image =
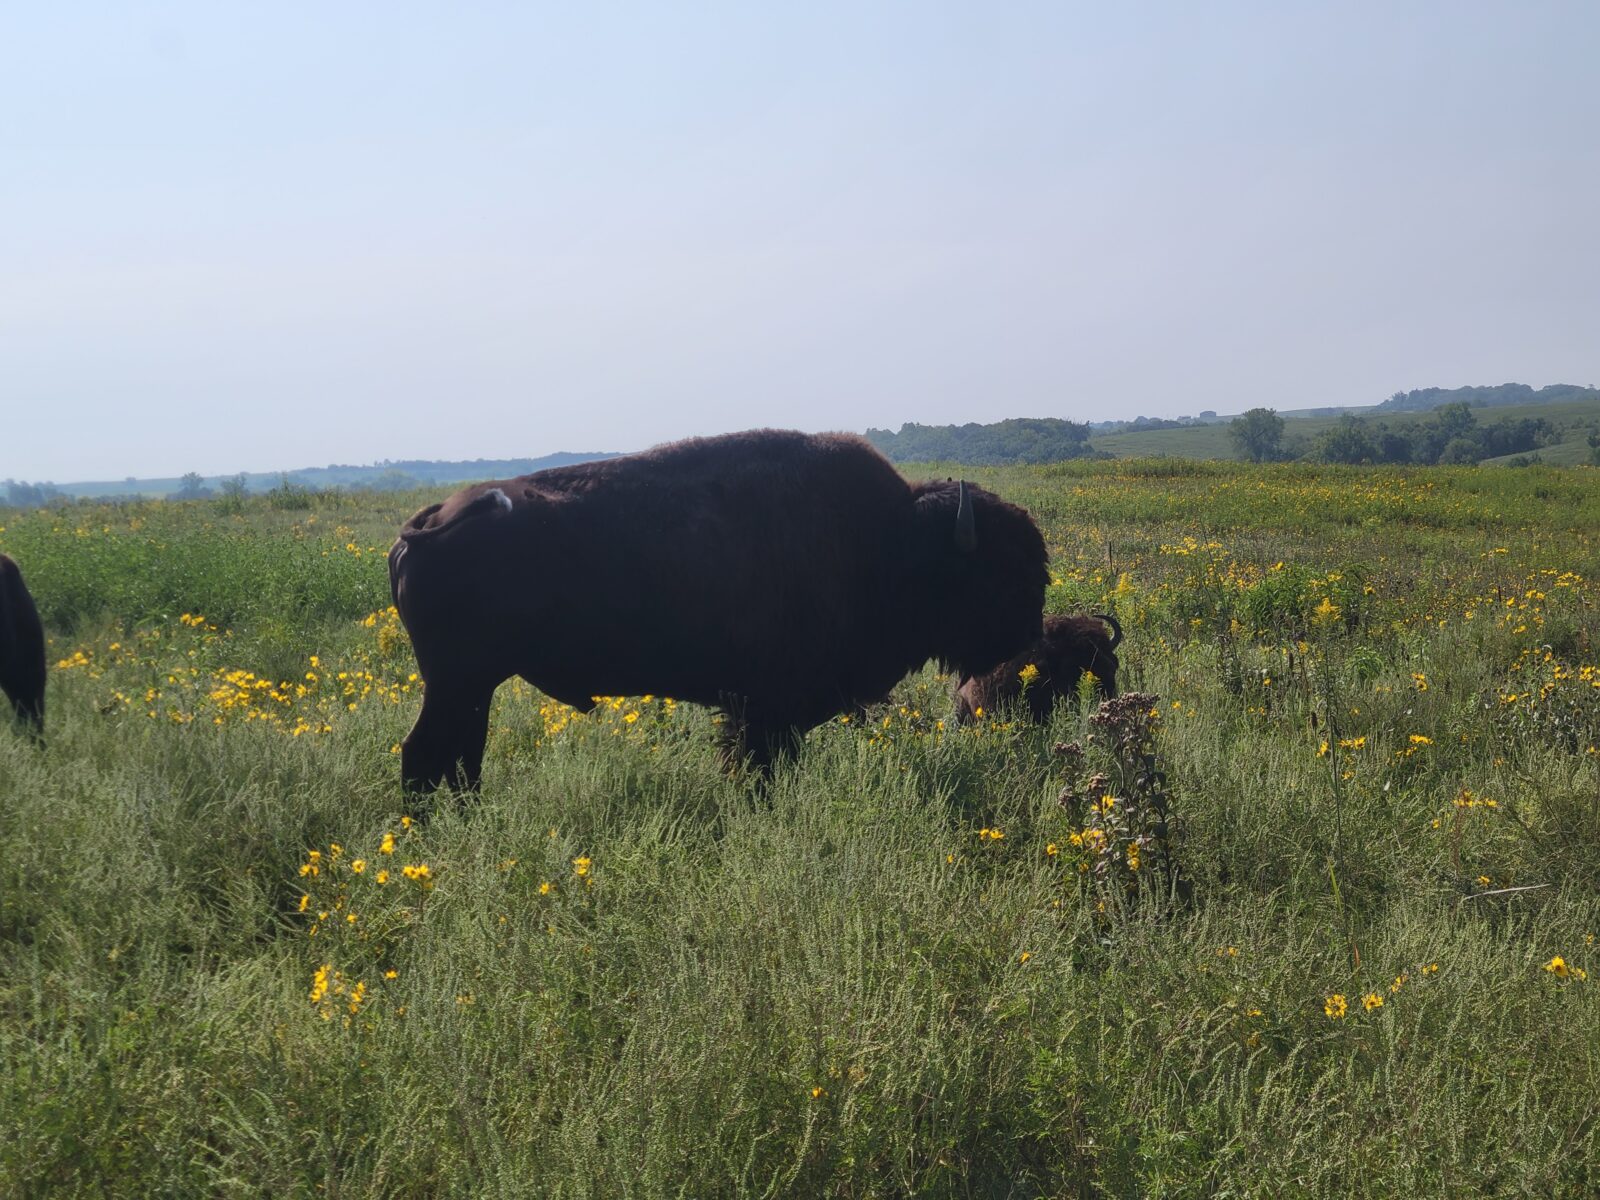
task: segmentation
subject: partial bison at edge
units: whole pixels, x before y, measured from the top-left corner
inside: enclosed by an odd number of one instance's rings
[[[871,445],[853,435],[761,430],[663,445],[643,453],[469,486],[407,521],[388,555],[393,599],[412,640],[425,688],[422,711],[402,747],[402,778],[408,791],[426,792],[446,783],[478,786],[493,691],[516,674],[557,700],[587,711],[597,695],[655,694],[720,708],[728,714],[731,753],[762,769],[805,729],[884,697],[902,677],[932,658],[966,675],[986,672],[1039,637],[1048,555],[1029,514],[974,485],[950,481],[909,484]]]
[[[956,687],[955,716],[962,723],[970,723],[980,710],[991,711],[1024,695],[1031,720],[1039,724],[1049,719],[1058,697],[1074,697],[1081,677],[1086,671],[1095,675],[1097,692],[1106,700],[1117,696],[1116,679],[1119,664],[1114,652],[1122,639],[1122,631],[1115,618],[1105,613],[1092,616],[1052,616],[1045,619],[1043,635],[1035,645],[983,675],[963,676]],[[1038,673],[1024,686],[1022,672],[1031,664]]]
[[[15,562],[4,554],[0,554],[0,687],[14,707],[16,719],[22,723],[36,740],[42,740],[46,679],[45,640],[37,609]]]

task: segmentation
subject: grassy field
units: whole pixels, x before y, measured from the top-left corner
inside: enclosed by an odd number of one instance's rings
[[[1488,466],[1520,465],[1535,453],[1539,462],[1554,466],[1591,465],[1592,448],[1588,444],[1586,434],[1582,434],[1542,447],[1531,453],[1504,455],[1483,460],[1479,465]]]
[[[719,773],[711,714],[659,698],[618,699],[583,717],[510,684],[498,696],[481,802],[416,823],[399,807],[396,746],[419,706],[415,667],[388,600],[382,553],[400,520],[432,494],[87,507],[0,515],[0,547],[23,564],[53,638],[48,749],[0,729],[0,1191],[16,1196],[1592,1196],[1600,1182],[1600,731],[1600,472],[1322,469],[1163,460],[965,471],[1033,510],[1054,553],[1051,610],[1114,610],[1126,628],[1121,685],[1145,698],[1024,729],[997,713],[973,730],[949,726],[948,681],[925,671],[869,720],[821,727],[764,792]]]

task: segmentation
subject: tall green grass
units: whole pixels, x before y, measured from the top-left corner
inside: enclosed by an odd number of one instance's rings
[[[204,504],[0,518],[0,545],[21,560],[51,622],[52,658],[84,660],[53,673],[47,750],[0,730],[0,1192],[13,1195],[1122,1196],[1593,1195],[1600,1038],[1600,970],[1600,756],[1582,667],[1595,665],[1593,475],[1420,473],[1113,465],[984,475],[1037,512],[1057,553],[1052,607],[1115,608],[1128,629],[1123,684],[1158,696],[1154,754],[1173,808],[1168,840],[1193,894],[1174,898],[1152,871],[1073,846],[1096,771],[1116,778],[1104,729],[1067,710],[1048,728],[940,729],[947,681],[918,675],[868,721],[825,725],[763,790],[721,774],[705,712],[634,703],[569,722],[522,687],[501,689],[480,802],[405,828],[392,749],[415,712],[415,693],[335,694],[339,671],[403,681],[407,655],[360,619],[387,603],[380,548],[411,501],[322,500],[317,523],[254,500],[225,520]],[[306,733],[207,698],[213,674],[231,665],[285,683],[317,673]],[[186,611],[219,627],[173,626]]]

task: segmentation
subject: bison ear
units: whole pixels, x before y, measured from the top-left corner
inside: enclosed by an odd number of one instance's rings
[[[971,553],[976,549],[977,543],[974,511],[965,480],[959,483],[959,497],[955,528],[955,544],[964,553]]]

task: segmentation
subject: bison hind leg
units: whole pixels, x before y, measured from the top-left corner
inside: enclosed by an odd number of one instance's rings
[[[44,702],[42,694],[31,698],[18,707],[18,714],[27,736],[36,746],[43,747],[45,743],[44,726]]]
[[[16,685],[0,687],[11,703],[13,723],[23,735],[39,746],[44,745],[44,683],[42,679],[30,679],[8,682]]]

